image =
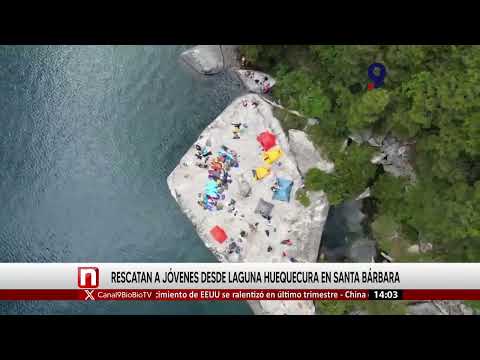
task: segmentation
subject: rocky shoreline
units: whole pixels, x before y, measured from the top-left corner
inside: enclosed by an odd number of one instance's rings
[[[228,186],[227,200],[235,198],[234,210],[239,212],[239,218],[228,211],[209,212],[199,207],[195,194],[202,194],[202,188],[206,178],[206,169],[195,165],[195,145],[188,151],[167,180],[172,195],[195,226],[200,237],[220,261],[246,262],[317,261],[321,237],[328,213],[329,205],[324,192],[308,193],[311,203],[306,208],[295,199],[295,193],[302,188],[302,178],[308,169],[315,167],[327,173],[334,172],[335,165],[324,158],[309,140],[306,133],[296,130],[290,130],[287,137],[272,112],[272,107],[282,107],[261,96],[251,94],[237,99],[205,129],[196,145],[203,148],[209,143],[208,147],[214,154],[225,145],[238,154],[239,168],[230,171],[235,180]],[[182,53],[181,58],[200,74],[211,75],[230,69],[235,72],[249,92],[260,94],[267,92],[275,85],[275,79],[264,73],[239,69],[240,63],[237,53],[238,45],[199,45]],[[358,143],[365,142],[379,150],[372,159],[372,163],[379,165],[394,176],[408,176],[413,183],[416,177],[408,161],[411,145],[390,137],[376,138],[371,133],[351,134],[350,139]],[[275,169],[261,186],[252,179],[251,172],[258,164],[261,156],[255,136],[267,129],[274,133],[284,153],[281,163],[281,168]],[[287,177],[295,183],[289,204],[276,204],[272,220],[261,224],[269,227],[260,230],[261,239],[249,225],[262,222],[255,218],[255,208],[259,200],[271,201],[271,188],[279,176]],[[284,302],[256,302],[248,302],[255,314],[315,314],[313,302],[288,301]],[[438,301],[434,302],[419,302],[408,306],[407,314],[472,314],[473,310],[459,301]],[[226,231],[228,240],[221,244],[215,243],[209,230],[219,222]],[[286,247],[278,246],[286,237],[294,238],[295,250],[287,256],[283,255]],[[231,127],[234,123],[247,124],[232,137]],[[368,187],[356,200],[371,196]],[[275,228],[265,239],[262,231]],[[233,242],[235,251],[229,253],[229,248]],[[297,112],[284,109],[299,116]],[[248,234],[246,238],[241,233]]]

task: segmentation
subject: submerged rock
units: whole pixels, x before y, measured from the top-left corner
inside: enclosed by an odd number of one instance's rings
[[[262,72],[250,70],[246,70],[238,69],[236,72],[242,82],[249,91],[259,94],[264,94],[269,92],[271,88],[275,85],[276,82],[274,78],[267,74]]]
[[[330,173],[334,171],[334,164],[328,160],[318,151],[310,140],[305,132],[298,130],[290,129],[288,133],[289,143],[290,148],[296,159],[300,173],[304,176],[310,168],[317,168],[327,173]]]
[[[199,138],[202,145],[208,139],[214,158],[223,145],[236,152],[239,166],[228,169],[232,180],[224,192],[223,209],[205,210],[198,202],[198,194],[202,194],[208,179],[208,170],[197,165],[196,149],[193,145],[182,158],[167,180],[170,191],[182,210],[193,223],[199,236],[220,262],[290,262],[291,257],[301,262],[316,262],[324,224],[327,218],[329,205],[326,195],[321,191],[310,195],[311,204],[306,208],[296,200],[294,195],[303,185],[296,161],[290,150],[288,142],[279,122],[272,113],[272,106],[257,95],[251,94],[237,99],[220,114],[202,133]],[[315,309],[312,301],[290,301],[263,301],[250,303],[253,310],[259,314],[314,314]],[[256,136],[265,131],[275,134],[276,144],[283,150],[283,155],[269,167],[270,172],[260,180],[255,180],[252,171],[265,165],[262,150]],[[294,181],[289,202],[274,200],[272,188],[277,177]],[[271,219],[267,220],[255,212],[260,199],[272,204]],[[218,224],[227,234],[227,240],[220,243],[213,238],[209,231]],[[230,243],[242,237],[239,253],[229,253]],[[285,245],[280,242],[290,239],[293,245]],[[241,235],[242,231],[247,232],[246,236]]]

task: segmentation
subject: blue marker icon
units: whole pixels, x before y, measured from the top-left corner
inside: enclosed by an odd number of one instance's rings
[[[386,75],[387,74],[386,69],[384,65],[380,63],[374,63],[369,66],[368,71],[368,77],[373,81],[373,85],[372,83],[368,84],[368,88],[369,90],[383,86]],[[380,70],[380,74],[378,75],[375,74],[374,71],[377,68],[381,69]]]

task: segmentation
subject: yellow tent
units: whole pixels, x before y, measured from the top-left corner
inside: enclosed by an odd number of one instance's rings
[[[280,158],[283,154],[282,150],[278,147],[275,147],[271,149],[264,153],[264,160],[266,163],[271,165],[272,164]]]
[[[259,167],[254,171],[255,173],[255,178],[258,180],[260,180],[264,178],[270,174],[270,170],[268,168],[264,167]]]

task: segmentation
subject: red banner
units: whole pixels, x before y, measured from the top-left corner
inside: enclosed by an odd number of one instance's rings
[[[219,290],[181,289],[176,290],[170,289],[158,290],[144,289],[124,289],[120,290],[112,289],[44,290],[37,289],[35,290],[0,290],[0,300],[84,300],[107,301],[220,301],[267,300],[368,300],[368,290],[276,290],[243,290],[223,289]]]
[[[415,289],[404,289],[402,300],[480,300],[480,290],[476,289],[470,289],[466,290],[458,289],[434,289],[430,290],[422,289],[423,290]]]
[[[39,289],[27,290],[23,289],[11,290],[0,289],[0,301],[40,300],[111,301],[218,301],[273,300],[349,300],[363,301],[369,299],[369,290],[293,290],[289,289],[285,290],[243,290],[223,289],[219,290],[181,289],[166,289],[162,290],[140,289],[79,289],[65,290]],[[480,290],[444,290],[440,289],[428,290],[413,289],[415,290],[403,290],[401,298],[394,300],[480,300]],[[380,300],[393,300],[387,297]]]

